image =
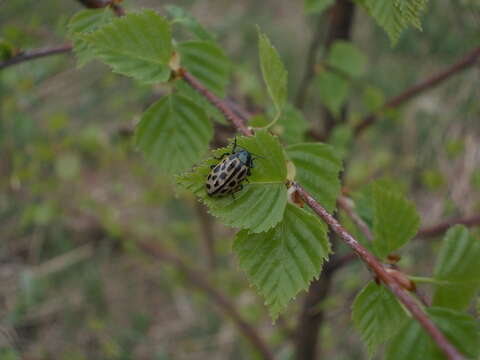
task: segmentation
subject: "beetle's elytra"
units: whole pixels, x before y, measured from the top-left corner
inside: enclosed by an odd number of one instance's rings
[[[206,180],[206,186],[207,194],[212,197],[220,197],[232,194],[241,190],[243,187],[242,183],[251,175],[250,169],[254,167],[253,158],[252,154],[248,151],[244,149],[237,151],[236,138],[231,153],[225,153],[218,159],[222,160],[216,165],[211,166],[212,169]]]

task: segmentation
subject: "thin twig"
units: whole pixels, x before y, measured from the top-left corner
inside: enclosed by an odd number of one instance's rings
[[[480,57],[480,46],[468,53],[461,59],[453,65],[442,71],[415,85],[387,101],[380,110],[397,107],[410,100],[421,93],[433,88],[452,76],[474,65]],[[361,122],[356,125],[354,131],[357,136],[361,133],[376,121],[378,117],[377,113],[373,113],[364,118]]]
[[[7,67],[31,60],[45,57],[60,54],[67,53],[71,52],[72,48],[72,44],[65,44],[60,46],[36,50],[30,52],[22,53],[18,55],[12,57],[0,63],[0,70],[1,70]]]
[[[480,214],[478,214],[473,216],[464,218],[456,218],[444,221],[438,224],[420,229],[416,236],[418,238],[426,238],[435,237],[444,233],[451,227],[455,225],[460,224],[464,225],[468,227],[479,226],[480,224]]]
[[[421,228],[418,232],[415,237],[417,239],[422,239],[434,237],[444,234],[449,228],[455,225],[460,224],[464,225],[468,227],[480,226],[480,214],[469,217],[463,218],[456,218],[444,221],[432,226]],[[334,263],[329,269],[331,271],[335,271],[352,262],[357,258],[354,253],[349,253],[337,259]]]
[[[298,184],[294,184],[296,190],[302,198],[315,213],[324,220],[333,231],[345,242],[391,291],[398,299],[409,311],[412,315],[428,333],[443,352],[449,360],[459,360],[464,358],[429,318],[407,291],[403,289],[385,269],[378,259],[377,259],[351,235],[347,231],[333,216],[329,213],[304,189]]]
[[[343,196],[340,196],[337,200],[339,207],[343,209],[370,242],[374,241],[373,240],[373,235],[369,227],[354,210],[350,199]]]
[[[248,128],[247,128],[243,120],[233,111],[226,105],[224,101],[215,95],[211,92],[192,75],[186,70],[181,70],[179,74],[190,86],[202,95],[214,106],[219,110],[220,110],[227,120],[229,120],[240,132],[246,136],[250,136],[254,133]]]
[[[145,255],[152,257],[156,260],[162,260],[172,265],[183,273],[192,285],[207,293],[210,298],[223,310],[228,317],[230,317],[237,327],[265,360],[273,360],[274,357],[263,339],[254,327],[249,324],[241,315],[232,302],[213,285],[207,280],[208,276],[200,271],[194,268],[179,257],[163,247],[157,242],[147,242],[143,241],[138,244],[139,248],[143,251]]]
[[[73,47],[71,44],[65,44],[59,46],[30,51],[31,52],[20,52],[19,54],[1,62],[0,63],[0,70],[8,67],[14,65],[27,61],[50,56],[55,55],[69,53],[72,51]],[[121,16],[125,15],[124,9],[114,1],[110,0],[109,1],[95,0],[76,0],[84,6],[88,8],[101,8],[109,6],[112,10],[117,16]]]

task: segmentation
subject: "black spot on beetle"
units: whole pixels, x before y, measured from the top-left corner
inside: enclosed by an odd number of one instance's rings
[[[242,168],[242,171],[238,174],[237,179],[242,179],[244,176],[246,171],[245,167],[243,170]]]
[[[236,168],[235,169],[232,174],[232,176],[236,176],[234,175],[237,174],[241,168],[241,166],[239,166]]]
[[[217,180],[214,185],[216,186],[214,187],[217,187],[219,183],[218,182]]]
[[[226,178],[227,174],[226,176],[226,173],[221,173],[219,177],[221,178],[219,179],[223,179],[222,180]]]
[[[213,171],[214,173],[218,173],[219,169],[220,171],[220,166],[216,166],[218,167],[215,167]]]
[[[235,167],[236,163],[236,161],[232,162],[228,167],[227,170],[230,171]]]
[[[233,181],[230,181],[228,185],[233,188],[233,186],[234,188],[237,184],[235,180],[231,180]]]
[[[206,179],[210,180],[211,179],[211,175],[208,175],[208,178]]]
[[[207,189],[210,189],[211,188],[210,184],[206,184]]]
[[[216,180],[217,176],[215,174],[212,179],[215,180]]]

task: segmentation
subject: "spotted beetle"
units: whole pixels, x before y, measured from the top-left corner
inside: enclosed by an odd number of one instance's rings
[[[207,194],[212,197],[222,197],[230,194],[234,196],[233,194],[243,189],[242,181],[248,180],[247,177],[251,175],[251,170],[254,166],[254,157],[252,153],[244,149],[236,151],[237,147],[236,138],[235,139],[231,153],[225,153],[217,159],[222,161],[215,165],[211,165],[211,171],[207,178],[206,185]]]

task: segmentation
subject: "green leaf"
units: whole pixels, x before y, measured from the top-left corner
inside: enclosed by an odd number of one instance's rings
[[[263,297],[274,321],[285,308],[288,302],[302,290],[307,289],[311,281],[320,275],[323,262],[330,252],[330,245],[328,241],[326,226],[314,216],[292,204],[288,204],[282,221],[266,233],[252,234],[245,230],[240,231],[236,236],[233,248],[238,257],[240,267],[245,271],[249,280],[258,290]]]
[[[366,55],[360,51],[357,47],[350,42],[341,40],[337,40],[333,44],[326,60],[326,63],[332,67],[352,77],[359,77],[365,73],[367,61]]]
[[[350,84],[346,78],[339,74],[329,71],[323,71],[316,77],[316,83],[320,92],[320,100],[334,116],[339,116],[341,108],[345,102],[349,93]]]
[[[480,349],[478,345],[480,341],[478,329],[478,325],[474,319],[467,314],[444,308],[432,307],[427,310],[428,315],[456,348],[465,355],[472,358],[476,358]],[[445,357],[434,343],[429,335],[427,335],[417,320],[411,318],[403,326],[388,346],[386,352],[386,360],[432,360],[445,359]]]
[[[111,23],[90,34],[83,36],[91,47],[98,58],[112,67],[113,71],[136,79],[144,83],[149,84],[167,81],[170,75],[170,71],[167,65],[172,55],[171,31],[169,22],[152,10],[145,10],[139,13],[130,13],[123,17],[114,19]]]
[[[480,240],[475,238],[470,234],[466,227],[458,225],[449,230],[445,236],[435,267],[435,279],[446,284],[436,284],[433,300],[433,305],[438,306],[447,307],[460,310],[467,309],[473,297],[478,291],[480,287]]]
[[[300,111],[292,105],[287,103],[284,108],[283,112],[277,122],[272,126],[270,130],[275,134],[279,136],[281,140],[288,144],[292,144],[300,142],[304,140],[305,133],[308,128],[308,123],[304,117],[301,111]]]
[[[375,20],[387,33],[391,41],[392,45],[395,45],[398,41],[402,32],[409,26],[413,26],[421,30],[420,16],[427,6],[428,0],[393,0],[389,1],[367,0],[362,0],[360,3],[365,7],[367,11]]]
[[[200,160],[202,155],[207,151],[209,142],[213,134],[213,127],[202,108],[189,99],[179,95],[174,94],[164,97],[148,108],[145,112],[136,130],[136,144],[151,159],[167,172],[174,173],[184,171]]]
[[[296,179],[320,203],[330,212],[334,211],[336,204],[336,200],[340,193],[341,186],[339,176],[342,166],[341,160],[330,145],[319,143],[302,143],[289,146],[286,149],[287,155],[294,163],[296,170]]]
[[[373,242],[375,251],[379,257],[384,258],[392,252],[398,249],[411,240],[418,230],[420,219],[413,203],[409,201],[400,193],[378,182],[373,186],[374,216],[374,224],[373,228],[374,240]]]
[[[68,37],[73,40],[74,52],[77,57],[78,67],[83,66],[95,56],[94,52],[89,47],[88,43],[81,35],[92,33],[113,20],[114,18],[113,12],[110,9],[107,8],[103,9],[85,9],[75,14],[68,23]]]
[[[215,36],[207,30],[189,13],[182,8],[177,6],[171,5],[167,5],[166,9],[173,19],[172,24],[178,23],[184,26],[200,40],[210,41],[215,42]]]
[[[219,198],[213,198],[208,196],[205,189],[205,181],[211,170],[210,165],[219,163],[212,156],[191,172],[178,177],[179,184],[195,193],[208,206],[209,212],[229,226],[247,229],[254,233],[266,231],[273,227],[282,219],[287,201],[287,190],[285,185],[287,170],[283,150],[277,138],[264,130],[260,130],[253,137],[237,137],[237,145],[262,158],[255,159],[255,166],[252,170],[252,175],[248,178],[249,182],[244,184],[244,190],[235,193],[235,198],[231,196]],[[226,152],[230,152],[231,148],[225,148],[214,151],[213,156],[218,156]]]
[[[270,42],[267,36],[258,30],[258,42],[260,63],[264,81],[266,85],[270,96],[276,109],[277,113],[282,111],[287,97],[287,73],[277,51]]]
[[[205,41],[188,41],[177,44],[177,48],[181,56],[181,64],[198,79],[203,84],[210,90],[220,97],[225,96],[225,89],[229,80],[231,64],[229,60],[221,48],[213,42]]]
[[[335,0],[304,0],[304,4],[305,12],[309,14],[319,14],[326,10],[328,8],[335,3]]]
[[[352,317],[355,325],[360,333],[362,340],[366,343],[370,357],[374,355],[379,345],[391,338],[408,318],[407,315],[397,300],[385,286],[379,285],[372,281],[357,295],[352,307]]]

